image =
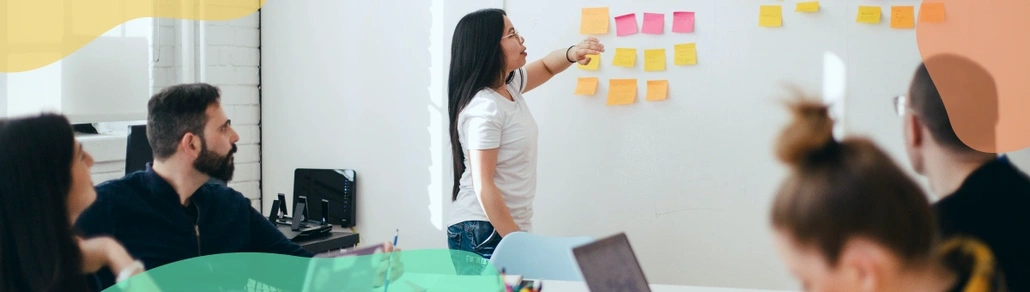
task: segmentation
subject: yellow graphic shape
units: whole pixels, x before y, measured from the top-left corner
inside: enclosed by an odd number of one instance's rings
[[[267,0],[69,0],[0,0],[0,7],[6,7],[0,31],[0,72],[21,72],[36,69],[53,63],[73,53],[113,28],[133,19],[149,17],[209,21],[222,21],[240,18],[254,13],[265,4]]]

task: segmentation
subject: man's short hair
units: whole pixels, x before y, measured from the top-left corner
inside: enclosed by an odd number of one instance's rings
[[[214,86],[204,83],[189,83],[170,86],[165,88],[151,97],[148,104],[147,137],[153,151],[154,158],[163,160],[173,155],[177,150],[179,141],[187,132],[203,137],[204,127],[208,120],[206,113],[207,107],[220,103],[220,89]]]
[[[929,58],[918,67],[912,81],[908,103],[919,119],[928,129],[933,139],[943,146],[960,153],[982,152],[970,147],[969,142],[980,144],[989,143],[993,147],[998,114],[997,101],[997,94],[993,79],[986,69],[968,58],[951,54],[943,54]],[[948,103],[952,110],[960,109],[950,116],[940,91],[942,87],[950,93]],[[959,138],[955,127],[961,127],[959,132],[963,132],[966,142]],[[932,78],[927,66],[928,62],[935,72]],[[952,118],[957,118],[958,125],[953,124]]]

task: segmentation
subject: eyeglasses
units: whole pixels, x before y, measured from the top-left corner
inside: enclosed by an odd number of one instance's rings
[[[520,35],[519,35],[518,31],[514,30],[513,31],[513,32],[503,37],[502,40],[513,37],[517,38],[520,43],[522,43],[524,42],[524,38]]]
[[[898,116],[903,116],[904,114],[907,110],[907,95],[901,94],[903,95],[898,95],[893,98],[893,102],[894,108],[895,111]]]

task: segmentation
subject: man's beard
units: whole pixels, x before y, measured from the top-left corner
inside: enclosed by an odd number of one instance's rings
[[[206,174],[213,178],[218,179],[227,183],[232,179],[234,170],[233,155],[238,149],[234,143],[232,149],[226,156],[221,156],[207,148],[205,139],[201,137],[203,150],[193,164],[194,168],[202,173]]]

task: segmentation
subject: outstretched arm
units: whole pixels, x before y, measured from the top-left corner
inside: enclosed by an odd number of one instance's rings
[[[604,47],[596,38],[590,37],[570,48],[564,48],[554,51],[543,58],[527,65],[526,69],[528,77],[525,93],[541,85],[549,80],[554,76],[570,67],[574,63],[579,63],[585,65],[589,63],[591,59],[586,55],[595,54],[599,54],[604,51]]]

